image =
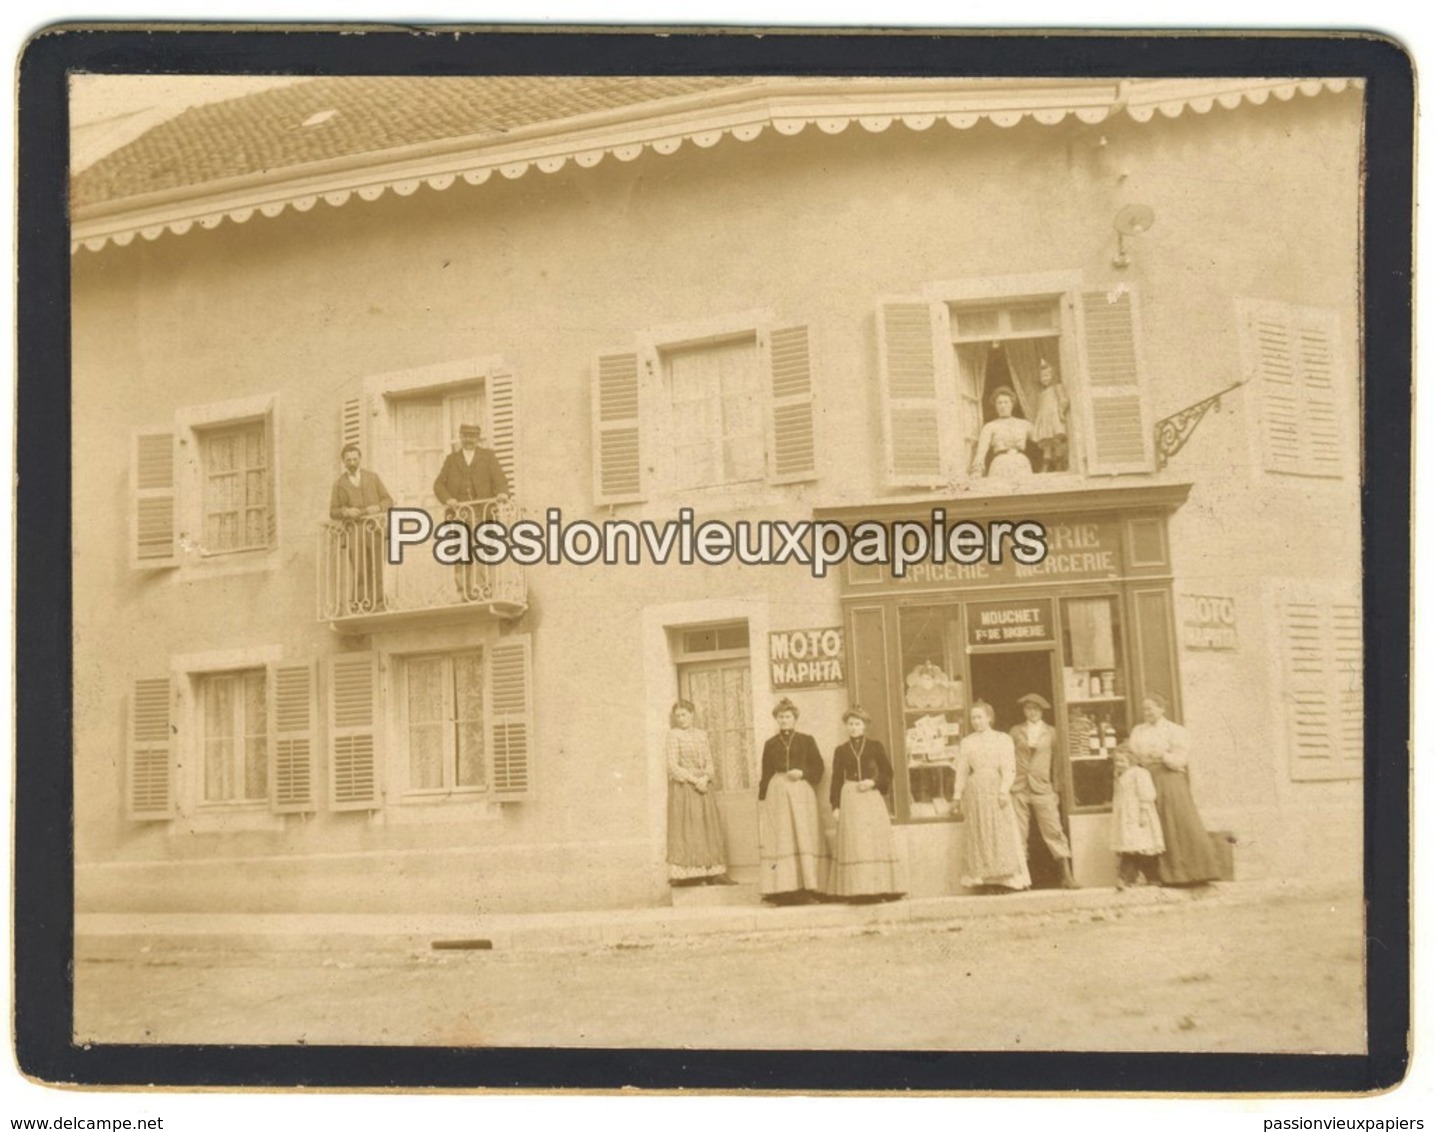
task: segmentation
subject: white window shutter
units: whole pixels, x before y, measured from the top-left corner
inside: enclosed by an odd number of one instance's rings
[[[129,819],[139,821],[172,819],[175,814],[174,779],[174,734],[171,721],[173,693],[170,680],[166,678],[136,680],[132,686],[129,707],[129,732],[126,756],[126,812]]]
[[[490,778],[495,798],[505,801],[523,800],[532,794],[533,713],[532,701],[531,638],[527,634],[501,638],[490,648],[488,668],[489,678],[486,746],[491,759]]]
[[[175,567],[179,562],[176,538],[176,474],[175,437],[171,431],[136,433],[133,440],[131,473],[132,507],[131,565],[139,570]]]
[[[885,481],[888,486],[932,486],[945,482],[943,453],[942,422],[947,416],[940,404],[931,304],[920,298],[882,300],[877,311],[878,346],[882,412]]]
[[[1278,473],[1327,477],[1343,476],[1342,445],[1336,399],[1335,313],[1274,303],[1253,303],[1246,309],[1244,330],[1248,370],[1255,378],[1259,394],[1263,457],[1266,470]]]
[[[1154,464],[1153,438],[1139,352],[1138,315],[1135,294],[1128,285],[1108,291],[1088,291],[1081,294],[1080,303],[1087,403],[1085,415],[1087,469],[1090,474],[1117,474],[1152,471]]]
[[[351,444],[358,445],[363,451],[366,441],[366,399],[362,397],[344,399],[340,408],[340,450]],[[366,451],[366,460],[372,459]]]
[[[600,506],[640,501],[643,493],[641,425],[641,390],[638,355],[632,354],[600,355],[594,362],[592,397],[594,483],[595,504]]]
[[[273,813],[296,813],[313,812],[316,808],[315,678],[313,664],[273,665],[268,670],[269,766],[270,808]]]
[[[487,379],[491,436],[491,444],[508,480],[510,494],[517,497],[519,484],[516,462],[517,418],[516,392],[513,374],[508,372],[496,372]]]
[[[1287,601],[1281,604],[1280,620],[1286,677],[1291,779],[1305,781],[1358,778],[1362,775],[1364,734],[1362,668],[1361,611],[1359,605],[1306,601]]]
[[[772,330],[768,336],[767,352],[772,414],[768,467],[769,478],[772,483],[792,483],[814,479],[816,471],[814,425],[814,393],[809,330],[806,325]]]
[[[380,806],[378,773],[380,750],[378,719],[378,678],[377,655],[373,653],[351,653],[334,657],[330,662],[329,715],[329,808],[334,811],[376,809]]]

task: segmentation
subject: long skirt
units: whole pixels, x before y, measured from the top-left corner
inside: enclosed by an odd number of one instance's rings
[[[836,838],[835,860],[829,874],[828,891],[833,895],[842,897],[888,895],[897,895],[906,891],[904,871],[895,851],[890,820],[883,796],[876,790],[860,791],[855,782],[848,781],[842,788]]]
[[[968,887],[997,886],[1017,890],[1029,888],[1031,884],[1024,839],[1018,828],[1015,806],[1001,806],[997,776],[994,771],[973,773],[961,802],[964,821],[964,857],[961,884]]]
[[[1159,858],[1159,875],[1161,883],[1174,885],[1202,883],[1219,879],[1219,861],[1192,797],[1187,773],[1160,765],[1148,767],[1158,794],[1156,802],[1165,844],[1165,853]]]
[[[808,890],[819,890],[818,862],[821,855],[821,842],[816,798],[811,786],[804,780],[793,781],[780,774],[770,779],[759,811],[760,891],[763,896]]]
[[[690,783],[670,780],[668,798],[667,856],[670,879],[720,875],[726,872],[724,844],[718,808],[711,792],[703,793]]]

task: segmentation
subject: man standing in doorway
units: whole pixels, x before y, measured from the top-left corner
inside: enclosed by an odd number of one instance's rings
[[[1039,831],[1048,850],[1060,867],[1062,888],[1075,888],[1069,840],[1062,826],[1063,798],[1067,779],[1064,754],[1058,748],[1056,730],[1044,720],[1044,711],[1050,708],[1049,702],[1039,694],[1028,693],[1017,700],[1024,710],[1025,720],[1010,731],[1016,750],[1016,775],[1011,791],[1014,813],[1024,850],[1028,847],[1031,815],[1035,815]]]

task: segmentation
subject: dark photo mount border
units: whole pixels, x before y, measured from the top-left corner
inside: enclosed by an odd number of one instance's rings
[[[1412,61],[1397,43],[1373,33],[1081,32],[816,31],[653,29],[447,28],[457,35],[379,25],[233,28],[205,24],[64,25],[39,33],[25,48],[19,70],[15,750],[14,1039],[19,1068],[42,1081],[100,1086],[573,1089],[1014,1092],[1361,1093],[1395,1086],[1408,1068],[1410,1031],[1410,763],[1412,290],[1414,97]],[[67,212],[67,75],[73,71],[107,74],[790,74],[1009,77],[1269,75],[1364,77],[1366,105],[1361,290],[1364,368],[1362,505],[1365,627],[1365,847],[1367,1051],[1366,1056],[1152,1053],[845,1051],[814,1052],[273,1046],[73,1045],[72,636],[70,361],[70,237]]]

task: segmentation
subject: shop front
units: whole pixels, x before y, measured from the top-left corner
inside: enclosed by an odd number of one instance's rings
[[[894,753],[893,817],[905,834],[915,896],[957,891],[963,845],[956,793],[960,741],[970,728],[970,708],[979,699],[994,707],[995,727],[1008,732],[1025,718],[1018,699],[1034,694],[1050,705],[1044,716],[1056,729],[1058,754],[1053,763],[1080,885],[1113,883],[1116,867],[1108,846],[1113,751],[1140,719],[1140,699],[1152,691],[1164,694],[1177,720],[1181,712],[1167,519],[1186,500],[1189,484],[942,502],[949,520],[1006,518],[1043,524],[1048,554],[1039,565],[1023,566],[1010,558],[971,565],[925,561],[896,578],[887,567],[846,564],[840,583],[850,660],[849,691],[874,717],[870,732]],[[1054,885],[1060,875],[1033,823],[1028,833],[1034,885]],[[864,508],[860,518],[909,522],[931,513],[909,505]],[[855,508],[821,512],[823,519],[859,522]]]

